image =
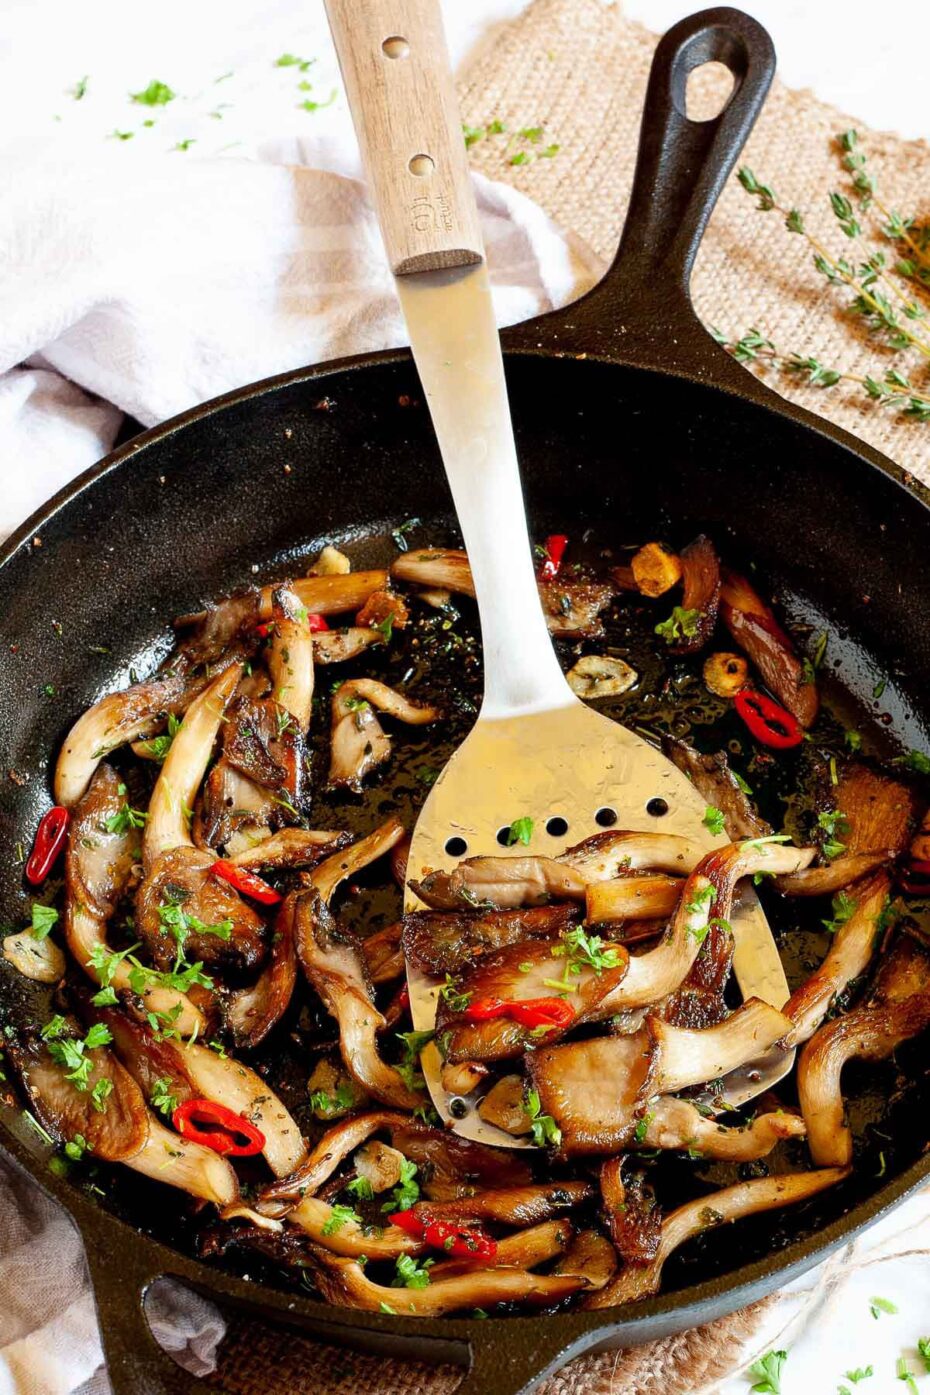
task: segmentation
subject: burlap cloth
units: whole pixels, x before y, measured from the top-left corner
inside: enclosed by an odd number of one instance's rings
[[[537,0],[518,20],[495,29],[460,76],[459,90],[465,124],[480,128],[498,119],[508,130],[543,126],[542,143],[558,143],[558,156],[512,165],[516,147],[503,136],[479,140],[471,147],[472,164],[492,178],[509,180],[587,244],[607,264],[617,246],[633,172],[643,97],[656,36],[623,17],[620,5],[609,0]],[[734,339],[755,325],[781,348],[817,358],[845,372],[879,375],[893,358],[857,329],[843,308],[850,296],[829,287],[813,267],[806,243],[786,232],[777,213],[762,216],[733,178],[725,191],[704,239],[693,279],[694,302],[702,319]],[[790,205],[800,206],[814,232],[842,255],[850,253],[826,202],[829,190],[845,187],[833,143],[836,134],[855,124],[887,202],[903,212],[923,214],[930,202],[930,151],[926,144],[874,133],[805,92],[789,91],[776,80],[744,159]],[[259,1322],[237,1320],[221,1348],[217,1384],[233,1395],[453,1395],[462,1372],[365,1355],[278,1333]],[[769,1300],[715,1323],[641,1349],[578,1359],[541,1387],[542,1395],[692,1395],[745,1363]],[[771,373],[771,385],[862,437],[930,484],[930,427],[873,407],[853,389],[811,390]]]

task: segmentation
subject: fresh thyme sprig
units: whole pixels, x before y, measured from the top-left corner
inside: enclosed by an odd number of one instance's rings
[[[851,185],[858,196],[860,209],[864,212],[877,212],[884,221],[880,225],[880,231],[890,241],[904,245],[912,253],[898,262],[895,268],[899,274],[923,287],[930,286],[930,227],[920,226],[915,219],[903,217],[897,210],[889,209],[879,195],[874,177],[869,173],[866,158],[859,145],[858,133],[853,127],[838,135],[836,139],[844,169],[849,173]]]
[[[809,386],[829,388],[843,382],[857,385],[867,397],[881,406],[888,406],[922,422],[930,421],[930,395],[915,388],[906,374],[895,368],[887,369],[881,378],[839,371],[825,365],[815,357],[783,352],[755,326],[737,340],[728,340],[716,330],[711,331],[718,340],[740,363],[762,361],[787,374],[805,378]]]
[[[930,344],[905,321],[919,319],[922,311],[898,291],[885,272],[881,254],[874,254],[857,267],[844,257],[835,257],[807,227],[802,212],[796,208],[786,208],[779,200],[772,188],[758,179],[752,170],[744,166],[738,172],[739,182],[748,194],[758,199],[757,208],[763,212],[776,211],[780,213],[789,232],[804,237],[812,250],[814,266],[828,281],[845,285],[856,294],[849,308],[874,330],[882,332],[888,347],[897,350],[912,347],[930,360]],[[857,238],[861,231],[848,200],[843,195],[831,195],[831,207],[848,237]],[[904,305],[903,317],[895,311],[888,296],[876,286],[879,280],[893,289]]]

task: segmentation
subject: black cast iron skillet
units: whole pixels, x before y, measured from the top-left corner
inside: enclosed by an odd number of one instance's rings
[[[508,379],[534,534],[598,527],[617,542],[662,534],[681,542],[704,528],[732,555],[753,560],[795,617],[829,625],[845,686],[866,708],[877,676],[891,676],[883,701],[895,737],[911,747],[924,739],[930,676],[930,630],[922,621],[929,603],[930,496],[903,471],[847,434],[774,395],[720,350],[695,318],[688,292],[689,273],[706,221],[762,104],[775,62],[767,33],[739,11],[715,8],[680,23],[659,43],[648,90],[635,185],[618,258],[602,282],[577,304],[506,332]],[[0,786],[0,852],[5,868],[48,804],[47,764],[67,725],[100,691],[153,668],[170,643],[163,619],[241,584],[254,563],[263,579],[279,575],[322,540],[383,533],[405,517],[448,518],[451,507],[426,413],[400,404],[419,392],[408,353],[392,352],[299,370],[230,394],[137,437],[57,495],[13,536],[0,558],[0,727],[6,766],[28,781]],[[117,1395],[204,1395],[215,1388],[182,1372],[156,1347],[142,1313],[142,1295],[159,1274],[176,1275],[207,1295],[333,1340],[381,1352],[470,1366],[461,1391],[516,1395],[581,1352],[639,1343],[720,1317],[784,1284],[886,1212],[930,1173],[922,1132],[925,1055],[915,1057],[900,1101],[874,1100],[873,1116],[886,1121],[886,1171],[867,1169],[790,1215],[784,1229],[750,1221],[718,1234],[660,1296],[619,1310],[493,1320],[421,1321],[333,1308],[276,1284],[259,1285],[192,1259],[171,1227],[149,1234],[152,1218],[119,1204],[109,1182],[97,1194],[48,1173],[47,1150],[13,1107],[1,1111],[0,1139],[8,1155],[69,1211],[86,1245],[111,1380]],[[724,113],[700,125],[684,116],[686,74],[709,59],[729,66],[736,88]],[[1,974],[3,1020],[14,1017],[25,990],[14,973]],[[22,918],[23,896],[7,876],[0,900],[7,924]]]

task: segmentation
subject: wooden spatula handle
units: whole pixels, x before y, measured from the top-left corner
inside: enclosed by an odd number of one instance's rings
[[[483,248],[438,0],[325,0],[327,13],[364,162],[392,270],[396,275],[475,263],[483,259]]]

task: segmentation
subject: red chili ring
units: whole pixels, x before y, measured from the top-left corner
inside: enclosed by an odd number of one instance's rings
[[[41,820],[37,829],[31,854],[25,865],[25,878],[31,885],[38,886],[45,881],[64,846],[70,821],[70,813],[65,807],[56,805],[49,809]]]

